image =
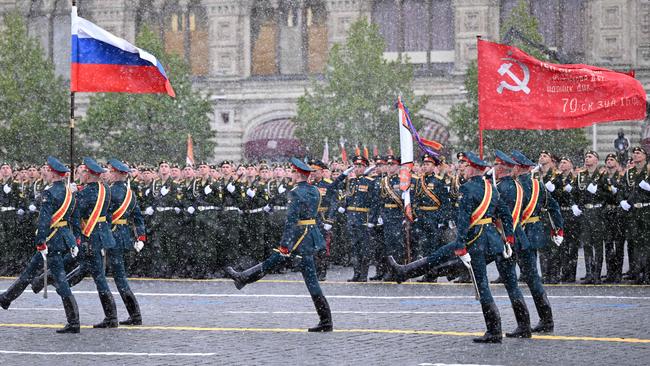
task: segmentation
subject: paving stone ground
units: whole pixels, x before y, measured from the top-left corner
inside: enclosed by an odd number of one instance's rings
[[[400,365],[465,364],[510,365],[646,365],[650,359],[650,286],[546,286],[554,311],[557,331],[551,336],[526,340],[505,339],[502,345],[476,345],[471,342],[472,337],[485,331],[479,303],[474,300],[471,285],[442,283],[438,284],[348,284],[344,280],[352,275],[350,268],[334,267],[323,286],[332,308],[336,331],[328,334],[312,334],[304,331],[318,322],[317,315],[298,272],[268,276],[262,281],[237,291],[229,280],[194,281],[133,279],[131,285],[141,304],[145,326],[98,330],[84,327],[80,335],[58,335],[53,332],[65,319],[60,299],[50,286],[49,300],[28,290],[6,311],[0,311],[0,365],[7,365]],[[92,279],[86,279],[74,289],[80,308],[82,325],[89,326],[103,319],[101,308]],[[501,312],[504,332],[515,328],[515,321],[505,290],[500,284],[491,287]],[[522,285],[534,325],[538,318],[527,288]],[[127,316],[124,307],[116,292],[116,300],[121,320]],[[0,279],[0,289],[5,290],[12,279]],[[490,268],[490,278],[496,277],[495,270]]]

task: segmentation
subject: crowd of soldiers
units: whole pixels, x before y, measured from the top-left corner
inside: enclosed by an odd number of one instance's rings
[[[146,223],[148,243],[140,253],[132,253],[125,258],[129,273],[138,276],[209,278],[224,276],[223,269],[227,264],[242,269],[267,258],[280,241],[287,213],[288,193],[293,187],[289,165],[261,162],[242,164],[224,160],[216,166],[205,162],[182,166],[161,160],[156,166],[131,164],[130,184]],[[392,282],[391,272],[386,270],[386,258],[392,256],[402,263],[427,255],[454,239],[456,212],[463,178],[457,172],[457,164],[426,155],[414,165],[411,186],[413,221],[405,219],[399,173],[399,157],[389,154],[369,159],[357,154],[348,164],[338,160],[327,164],[315,159],[307,160],[313,171],[309,180],[321,193],[318,224],[326,240],[326,250],[315,257],[319,280],[325,280],[328,265],[353,265],[354,274],[350,281],[384,280]],[[547,245],[538,251],[544,283],[575,283],[579,249],[583,247],[586,273],[581,283],[619,283],[623,280],[648,284],[650,268],[648,237],[650,230],[650,167],[645,149],[636,146],[626,166],[619,164],[615,154],[606,155],[603,166],[598,153],[588,150],[580,161],[541,150],[533,175],[550,197],[558,203],[564,222],[565,241],[562,245]],[[17,274],[33,253],[34,231],[40,205],[40,194],[47,185],[42,178],[40,166],[3,163],[0,169],[2,188],[0,192],[0,235],[3,255],[0,259],[0,276]],[[539,219],[544,222],[549,243],[555,224],[544,209]],[[624,249],[629,257],[629,271],[623,275]],[[83,178],[84,165],[77,165],[74,176]],[[421,281],[436,281],[436,273],[424,275]],[[376,264],[377,272],[369,278],[368,267]],[[76,178],[74,183],[79,190],[86,183]],[[463,273],[458,281],[467,281]]]

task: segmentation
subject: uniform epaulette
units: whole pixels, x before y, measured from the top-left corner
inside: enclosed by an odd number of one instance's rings
[[[366,180],[367,179],[370,181],[374,181],[375,179],[375,178],[368,176],[366,176]]]
[[[327,183],[329,184],[333,182],[332,180],[328,178],[324,178],[323,180]]]
[[[415,174],[412,174],[411,177],[415,179],[419,179],[419,175]]]
[[[435,177],[440,180],[443,180],[444,176],[445,175],[442,175],[436,174]]]

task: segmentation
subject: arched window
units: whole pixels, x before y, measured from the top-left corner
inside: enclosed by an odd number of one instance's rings
[[[307,71],[310,73],[321,73],[325,66],[327,59],[328,49],[329,51],[328,42],[327,13],[325,3],[322,1],[311,0],[306,2],[305,15],[305,20],[307,32]]]
[[[189,58],[192,74],[196,76],[204,76],[208,74],[209,68],[209,55],[208,32],[208,21],[206,16],[207,12],[205,8],[201,5],[199,1],[194,1],[189,5],[188,14]]]
[[[307,73],[321,73],[327,60],[328,46],[327,14],[325,0],[279,0],[273,3],[268,0],[256,0],[253,5],[251,13],[251,55],[252,61],[251,74],[255,76],[264,75],[301,75]]]
[[[251,48],[252,68],[251,73],[254,75],[274,75],[278,73],[278,69],[276,59],[277,50],[278,28],[277,16],[276,11],[269,0],[256,0],[253,6],[251,14]]]
[[[177,55],[184,58],[190,64],[192,76],[203,76],[209,74],[208,22],[205,8],[201,5],[200,0],[192,0],[185,6],[181,6],[178,0],[168,0],[160,7],[155,6],[154,0],[140,0],[136,13],[136,31],[140,31],[141,27],[145,25],[161,37],[166,52]]]

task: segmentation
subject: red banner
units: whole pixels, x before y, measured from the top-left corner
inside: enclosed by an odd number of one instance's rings
[[[544,130],[579,128],[602,122],[628,120],[644,120],[646,115],[646,93],[641,83],[628,74],[588,65],[578,64],[561,65],[543,62],[534,58],[515,47],[479,40],[478,45],[478,84],[479,106],[479,128],[485,130],[531,129]]]

